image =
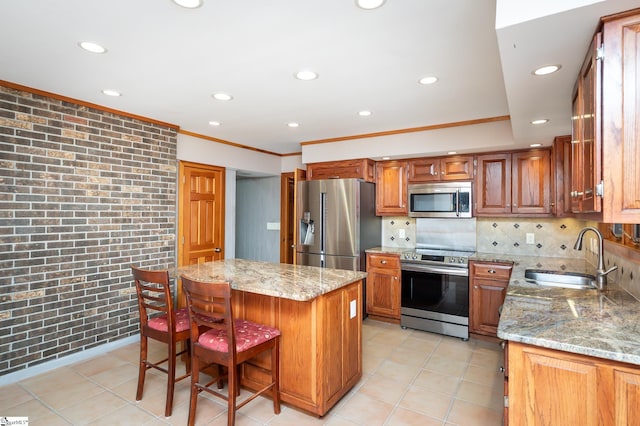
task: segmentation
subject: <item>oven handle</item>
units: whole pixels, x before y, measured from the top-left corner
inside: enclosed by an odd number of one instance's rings
[[[421,272],[442,274],[458,276],[469,276],[469,272],[467,268],[444,267],[440,267],[428,265],[418,265],[405,263],[401,263],[401,270],[416,272]]]

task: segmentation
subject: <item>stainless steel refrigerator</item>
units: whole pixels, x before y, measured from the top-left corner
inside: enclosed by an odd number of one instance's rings
[[[365,270],[366,260],[364,250],[381,245],[381,219],[375,215],[375,184],[357,179],[330,179],[322,180],[302,181],[298,183],[296,213],[297,211],[298,240],[296,244],[297,264],[349,270]]]

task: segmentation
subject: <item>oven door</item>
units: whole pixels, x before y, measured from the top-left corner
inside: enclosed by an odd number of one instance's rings
[[[401,297],[401,312],[410,315],[419,315],[451,322],[451,317],[460,318],[464,323],[468,323],[469,311],[469,299],[468,268],[462,268],[407,264],[402,264]]]

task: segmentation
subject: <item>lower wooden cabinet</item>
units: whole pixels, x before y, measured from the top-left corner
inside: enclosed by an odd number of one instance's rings
[[[280,394],[283,402],[318,416],[323,416],[351,389],[356,385],[362,376],[362,281],[358,281],[307,301],[300,301],[246,292],[234,291],[234,313],[237,317],[276,327],[281,331],[279,358],[280,364]],[[270,364],[269,354],[265,354],[242,367],[242,385],[254,389],[259,389],[269,382],[270,377],[263,367]]]
[[[508,362],[509,368],[509,397],[508,401],[510,426],[525,425],[640,425],[640,366],[628,364],[528,345],[516,342],[509,342]]]
[[[366,312],[374,318],[399,323],[400,319],[401,277],[400,256],[392,254],[378,254],[368,253],[366,262],[368,275],[366,281]]]
[[[477,261],[470,261],[470,278],[469,282],[470,286],[469,294],[470,302],[470,333],[480,334],[495,337],[497,337],[497,330],[499,319],[499,307],[503,304],[513,265],[509,263],[500,263]]]

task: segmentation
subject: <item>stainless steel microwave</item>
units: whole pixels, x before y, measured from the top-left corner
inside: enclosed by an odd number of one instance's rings
[[[409,216],[423,218],[472,218],[472,182],[438,182],[440,183],[410,184],[408,188]]]

